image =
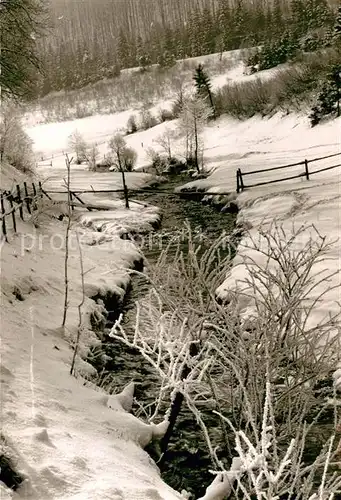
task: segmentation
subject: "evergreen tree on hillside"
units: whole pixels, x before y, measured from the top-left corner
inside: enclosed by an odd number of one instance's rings
[[[272,11],[271,21],[272,25],[273,26],[269,25],[270,30],[274,33],[279,34],[283,29],[285,22],[284,24],[282,9],[281,4],[281,0],[275,0],[273,4]]]
[[[160,54],[157,58],[157,62],[160,66],[162,68],[168,68],[173,67],[176,61],[174,54],[170,52],[167,50],[164,51],[164,52]]]
[[[312,29],[322,27],[327,25],[332,22],[332,13],[329,7],[327,0],[306,0],[306,3],[305,7],[307,15],[307,19],[308,29]]]
[[[121,70],[122,69],[127,68],[131,66],[130,49],[128,39],[124,30],[122,28],[119,33],[117,44],[117,56],[118,64]]]
[[[228,50],[231,44],[230,39],[231,30],[230,32],[231,20],[231,12],[230,5],[228,0],[220,0],[219,3],[218,8],[217,21],[220,35],[219,36],[220,51]]]
[[[201,27],[201,23],[200,12],[198,8],[195,8],[192,12],[189,18],[188,23],[188,40],[189,44],[188,51],[188,55],[192,57],[200,56],[202,53],[202,40],[200,31]]]
[[[335,65],[328,74],[325,82],[322,87],[322,89],[318,96],[317,103],[312,110],[310,117],[311,125],[314,126],[318,124],[324,116],[340,116],[341,110],[341,65]]]
[[[293,28],[297,35],[299,35],[306,32],[308,27],[308,23],[307,12],[305,7],[304,0],[291,0],[290,9],[291,7],[291,23]]]
[[[334,31],[336,38],[340,40],[341,42],[341,4],[338,8],[337,16],[336,17],[336,21],[334,27]]]
[[[202,48],[202,54],[209,54],[214,52],[215,48],[215,38],[218,32],[214,28],[214,23],[212,14],[208,6],[205,6],[202,13],[201,18],[200,36],[201,40],[200,39],[200,44]]]
[[[266,32],[267,24],[266,16],[266,12],[262,3],[258,3],[255,8],[254,12],[250,18],[251,25],[250,27],[254,35],[255,41],[263,41],[264,33]]]
[[[231,36],[231,42],[232,46],[231,48],[235,49],[241,47],[242,39],[248,35],[248,31],[245,30],[246,24],[246,11],[244,7],[243,0],[237,0],[236,4],[232,10],[232,14],[231,16],[233,21],[230,27],[232,33]]]
[[[212,85],[208,75],[204,70],[202,64],[199,64],[196,69],[193,79],[195,83],[198,95],[204,98],[208,98],[213,114],[214,119],[216,114],[215,112],[215,108],[213,100],[213,97],[211,89]]]
[[[136,43],[136,65],[140,67],[142,71],[145,71],[147,68],[151,63],[151,61],[141,37],[142,36],[138,36]]]

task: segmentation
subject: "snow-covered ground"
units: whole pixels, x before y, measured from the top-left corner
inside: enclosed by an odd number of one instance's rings
[[[284,117],[278,114],[271,118],[261,119],[256,117],[245,122],[224,118],[207,128],[205,132],[205,156],[207,165],[215,169],[207,179],[196,180],[186,184],[185,188],[204,188],[209,192],[231,193],[236,191],[236,171],[238,167],[244,172],[284,165],[325,156],[341,152],[341,117],[311,129],[307,118],[295,115]],[[247,189],[236,197],[240,210],[238,221],[246,222],[253,227],[253,237],[259,226],[269,225],[274,219],[279,220],[288,231],[294,222],[297,227],[302,224],[314,224],[321,234],[327,236],[331,241],[335,241],[330,250],[331,261],[327,263],[330,271],[339,269],[340,259],[339,243],[340,231],[340,205],[341,193],[340,189],[341,155],[314,163],[309,164],[310,172],[333,165],[340,165],[340,167],[311,175],[309,182],[303,177],[298,179]],[[266,172],[243,177],[246,185],[300,174],[304,172],[304,166],[300,165],[289,169]],[[244,272],[239,265],[233,269],[218,291],[222,296],[244,276]],[[315,311],[315,315],[320,315],[321,311],[335,311],[340,294],[340,289],[333,292]],[[332,284],[340,284],[340,276],[336,275]]]
[[[17,460],[17,468],[29,476],[27,487],[17,494],[1,488],[0,498],[63,499],[154,500],[182,498],[161,481],[157,469],[142,448],[155,430],[125,412],[118,398],[112,401],[113,409],[108,408],[106,395],[93,388],[83,386],[81,378],[75,379],[69,375],[72,353],[68,343],[76,337],[78,321],[78,306],[81,301],[79,255],[74,229],[78,228],[82,246],[85,275],[84,327],[80,354],[85,354],[88,347],[98,341],[90,328],[90,314],[101,318],[101,307],[89,298],[99,293],[114,292],[123,294],[129,278],[127,269],[141,256],[133,244],[118,237],[121,233],[143,228],[147,230],[159,218],[158,211],[151,207],[133,203],[128,213],[117,198],[106,196],[95,200],[111,209],[104,212],[81,212],[72,233],[69,272],[72,291],[66,330],[61,329],[64,284],[63,280],[65,223],[43,217],[41,225],[36,229],[29,223],[21,224],[17,235],[2,247],[2,372],[2,421],[9,454]],[[255,117],[245,122],[225,117],[206,127],[204,135],[206,165],[214,171],[207,179],[190,182],[191,187],[203,187],[214,192],[235,192],[236,184],[235,177],[236,167],[244,171],[281,165],[325,155],[340,151],[341,118],[311,129],[306,118],[293,114],[285,117],[278,114],[270,118]],[[269,225],[275,217],[290,231],[292,223],[314,223],[322,235],[333,241],[327,265],[330,271],[338,269],[340,262],[339,239],[340,229],[340,168],[314,175],[310,180],[291,181],[247,190],[236,198],[240,208],[239,219],[252,225],[252,234],[256,235],[260,224]],[[66,173],[63,152],[68,151],[68,137],[76,128],[88,142],[98,143],[102,154],[107,152],[106,143],[114,132],[125,126],[133,109],[115,115],[95,116],[71,122],[32,126],[26,130],[33,139],[38,157],[50,158],[53,154],[52,167],[40,166],[37,172],[45,177],[45,187],[61,190]],[[72,164],[72,189],[96,188],[115,189],[121,186],[120,174],[111,173],[93,173]],[[154,140],[169,126],[177,126],[175,122],[129,136],[126,142],[137,150],[139,168],[147,162],[146,148],[155,146]],[[341,289],[334,289],[314,311],[313,321],[317,321],[327,312],[336,311]],[[219,289],[220,295],[225,295],[245,277],[243,266],[235,266]],[[240,65],[215,78],[214,86],[223,85],[228,78],[241,81],[245,78]],[[140,173],[133,173],[127,177],[130,188],[141,186],[151,179]],[[79,374],[93,372],[92,368],[79,358],[77,362]],[[257,174],[256,181],[273,178],[277,172]],[[2,186],[9,186],[12,181],[8,171],[8,178],[2,179]],[[317,167],[341,162],[334,159],[321,163]],[[301,173],[302,167],[294,167],[289,173]],[[335,275],[333,284],[340,284],[339,277]]]
[[[0,496],[4,499],[25,498],[35,500],[61,499],[66,500],[136,500],[170,500],[182,497],[162,482],[157,468],[143,448],[160,430],[156,427],[147,425],[127,412],[132,396],[131,387],[121,396],[109,397],[95,387],[84,386],[84,378],[95,374],[94,368],[83,360],[90,346],[98,345],[99,341],[92,329],[94,320],[104,320],[102,305],[90,298],[97,295],[116,294],[117,298],[123,296],[129,280],[128,270],[142,257],[131,241],[119,239],[120,232],[140,228],[154,222],[158,217],[157,209],[133,203],[129,212],[117,200],[111,203],[113,210],[97,221],[97,213],[89,213],[82,221],[83,225],[75,223],[72,227],[69,244],[70,251],[68,268],[70,288],[66,327],[61,329],[64,300],[64,252],[66,223],[56,221],[44,212],[59,214],[63,205],[45,206],[37,221],[38,227],[34,228],[31,220],[19,224],[18,233],[9,235],[10,242],[2,244],[1,287],[1,396],[2,438],[0,452],[13,459],[16,470],[25,475],[27,480],[16,494],[0,483]],[[77,379],[69,375],[73,353],[69,343],[74,343],[78,329],[78,306],[82,302],[80,256],[75,229],[79,234],[84,270],[84,299],[80,349],[76,362]],[[3,168],[2,185],[10,184],[12,168]],[[97,232],[97,223],[101,226],[103,232]],[[113,391],[118,392],[123,388],[115,387]]]

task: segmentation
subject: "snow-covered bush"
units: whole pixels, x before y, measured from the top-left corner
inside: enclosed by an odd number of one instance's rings
[[[73,152],[71,153],[76,155],[75,161],[77,164],[81,164],[83,162],[87,161],[88,153],[87,155],[88,147],[88,146],[85,140],[78,130],[75,130],[69,137],[69,146],[72,151]]]
[[[136,151],[132,148],[127,146],[124,137],[120,134],[116,134],[109,140],[109,147],[111,151],[111,156],[113,159],[113,165],[120,171],[131,172],[136,163],[137,157]]]
[[[163,133],[154,140],[154,142],[160,146],[165,154],[166,154],[169,160],[173,157],[172,152],[173,142],[175,138],[176,133],[177,132],[170,128],[166,128]]]
[[[163,108],[160,108],[158,112],[158,118],[161,124],[162,123],[168,121],[173,120],[175,117],[172,111],[172,110],[167,109]]]
[[[98,158],[99,158],[99,152],[98,148],[96,144],[93,144],[86,153],[87,157],[87,160],[89,165],[89,169],[92,171],[96,171]]]
[[[146,149],[146,154],[149,159],[150,159],[151,163],[150,167],[155,174],[157,175],[161,175],[162,173],[166,168],[168,163],[167,161],[167,157],[164,155],[162,155],[154,149],[150,147]]]
[[[135,115],[131,115],[128,120],[127,125],[127,134],[132,134],[136,132],[137,132],[138,128],[136,120],[136,116]]]
[[[131,172],[133,169],[136,163],[137,159],[137,153],[134,149],[130,147],[125,147],[123,155],[123,159],[124,167],[127,172]]]
[[[152,114],[149,109],[144,108],[139,114],[139,128],[143,130],[146,130],[151,128],[157,125],[158,124],[157,120]]]
[[[32,141],[26,133],[24,132],[19,114],[15,108],[7,105],[3,105],[0,114],[0,163],[5,160],[19,170],[24,172],[31,173],[34,169],[34,158],[32,146]]]
[[[240,265],[245,267],[245,277],[239,279],[238,286],[217,300],[216,290],[229,271],[233,240],[223,235],[217,242],[205,245],[204,235],[180,230],[178,242],[170,241],[150,273],[151,292],[139,302],[134,336],[127,334],[119,321],[110,333],[112,337],[138,349],[159,375],[161,389],[149,418],[153,420],[166,403],[183,400],[195,417],[205,438],[210,459],[219,478],[203,498],[207,500],[223,499],[227,494],[223,478],[228,478],[236,444],[239,457],[244,460],[243,476],[233,476],[233,482],[244,499],[250,499],[260,491],[269,499],[289,493],[296,498],[312,499],[320,491],[330,494],[337,483],[333,475],[332,458],[337,445],[336,434],[339,422],[334,407],[333,371],[337,370],[340,354],[337,334],[341,311],[332,311],[316,325],[312,317],[313,308],[332,288],[328,284],[332,276],[323,264],[330,245],[311,227],[293,228],[289,231],[277,224],[259,230],[259,238],[244,237]],[[169,420],[175,422],[181,411],[181,402],[169,410]],[[254,467],[244,468],[247,460],[253,460]],[[322,293],[318,287],[322,281],[327,285]],[[184,239],[189,250],[184,250]],[[161,446],[164,452],[167,443]]]

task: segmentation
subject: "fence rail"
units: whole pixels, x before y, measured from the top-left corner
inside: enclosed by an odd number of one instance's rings
[[[298,178],[306,178],[306,180],[310,180],[310,176],[318,173],[324,171],[329,170],[340,167],[341,164],[338,164],[326,167],[313,171],[309,169],[309,164],[311,163],[328,159],[341,155],[341,152],[322,157],[314,158],[309,160],[307,159],[294,163],[280,166],[272,167],[265,169],[260,169],[247,172],[242,172],[239,167],[236,172],[236,177],[237,193],[245,190],[250,188],[291,180]],[[251,184],[245,184],[244,177],[256,174],[291,168],[293,167],[300,166],[300,165],[304,166],[304,171],[298,174],[287,177],[272,179]]]
[[[17,231],[17,212],[22,221],[24,221],[28,212],[29,217],[38,207],[38,200],[42,198],[45,195],[51,199],[42,187],[40,180],[37,185],[33,182],[28,185],[26,181],[22,185],[16,184],[14,192],[5,190],[0,192],[0,203],[1,213],[0,217],[2,234],[6,241],[8,241],[9,226],[7,223],[7,218],[10,217],[12,221],[11,229],[15,232]]]

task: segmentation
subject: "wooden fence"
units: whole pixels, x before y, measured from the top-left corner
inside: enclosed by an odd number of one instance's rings
[[[7,237],[9,228],[8,219],[9,217],[11,221],[11,228],[15,233],[17,230],[17,215],[23,221],[27,218],[27,214],[30,216],[38,207],[38,200],[45,196],[51,199],[51,198],[42,187],[41,181],[36,185],[34,182],[30,183],[24,182],[22,185],[16,184],[14,191],[7,191],[5,190],[0,192],[1,220],[1,231],[6,241],[8,241]]]
[[[326,167],[313,171],[309,170],[309,164],[338,156],[340,156],[341,152],[322,157],[316,158],[309,160],[306,159],[302,161],[296,163],[280,166],[268,168],[245,172],[242,172],[240,168],[237,169],[236,174],[237,193],[251,188],[265,185],[275,183],[282,182],[299,178],[304,178],[309,181],[310,176],[320,172],[325,171],[339,167],[341,167],[341,164],[338,164]],[[244,179],[246,175],[247,176],[263,173],[267,173],[272,171],[293,168],[291,167],[303,166],[304,170],[298,174],[286,177],[273,179],[259,182],[251,184],[246,184]]]

